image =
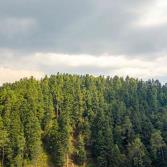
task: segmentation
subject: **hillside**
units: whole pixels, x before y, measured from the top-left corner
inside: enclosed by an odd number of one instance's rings
[[[37,80],[32,77],[28,79],[26,78],[11,84],[5,84],[0,87],[0,154],[1,166],[6,167],[64,167],[126,167],[167,167],[167,85],[162,85],[156,80],[143,81],[128,77],[124,79],[119,77],[95,77],[88,75],[83,76],[79,75],[59,74]]]

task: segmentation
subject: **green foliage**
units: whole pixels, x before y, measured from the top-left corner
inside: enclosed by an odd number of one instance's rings
[[[44,148],[51,160],[56,167],[60,167],[67,166],[72,163],[79,166],[116,167],[167,167],[167,86],[153,80],[143,81],[128,77],[124,79],[117,76],[113,77],[102,77],[104,76],[95,77],[88,75],[83,76],[57,73],[59,74],[48,77],[47,76],[39,81],[32,77],[29,79],[25,78],[12,84],[5,84],[0,87],[0,160],[3,167],[20,167],[28,165],[37,166],[38,161],[43,153]]]
[[[45,143],[47,147],[46,146],[47,151],[51,153],[52,157],[53,160],[56,165],[62,167],[65,162],[65,142],[64,144],[65,137],[63,133],[64,132],[61,132],[56,122],[56,120],[53,126],[49,131],[47,136],[45,140]]]
[[[150,144],[151,142],[151,149],[153,157],[153,162],[154,160],[155,164],[159,164],[159,166],[163,166],[167,165],[166,160],[166,144],[163,139],[161,135],[161,132],[158,130],[154,131],[151,135]],[[162,165],[163,164],[165,165]]]
[[[7,130],[5,128],[3,124],[3,121],[0,115],[0,145],[1,157],[2,167],[4,166],[4,158],[7,145],[9,141],[8,136]]]
[[[84,164],[86,160],[86,156],[85,145],[83,140],[81,136],[79,136],[77,140],[77,143],[75,151],[73,155],[74,162],[79,165],[83,165]]]
[[[145,146],[144,146],[139,137],[135,138],[134,141],[130,145],[128,149],[128,155],[130,163],[132,167],[137,167],[150,166],[150,164],[149,159],[147,159]]]

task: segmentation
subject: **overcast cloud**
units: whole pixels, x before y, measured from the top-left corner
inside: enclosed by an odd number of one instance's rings
[[[165,62],[167,62],[167,4],[166,0],[105,0],[68,0],[49,0],[45,1],[37,0],[0,0],[0,83],[13,81],[25,76],[35,75],[38,79],[46,74],[53,74],[59,72],[65,72],[81,74],[89,73],[96,75],[116,75],[124,76],[128,75],[145,79],[154,78],[164,81],[167,79],[167,68]]]

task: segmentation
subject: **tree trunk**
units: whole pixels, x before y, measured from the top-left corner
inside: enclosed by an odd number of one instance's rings
[[[68,167],[68,155],[67,153],[66,162],[66,167]]]
[[[59,108],[57,103],[56,108],[56,114],[58,120],[59,114]]]
[[[2,167],[4,167],[4,148],[3,146],[2,153]]]
[[[164,161],[164,153],[162,147],[161,149],[161,153],[163,161]]]

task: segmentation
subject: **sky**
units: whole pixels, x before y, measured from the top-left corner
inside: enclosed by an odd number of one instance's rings
[[[23,77],[35,76],[38,80],[45,75],[56,74],[57,72],[64,73],[80,74],[105,75],[113,76],[118,75],[124,77],[128,75],[132,77],[145,79],[158,79],[163,82],[167,81],[167,0],[83,0],[21,0],[0,0],[0,84],[7,82],[12,82]]]

